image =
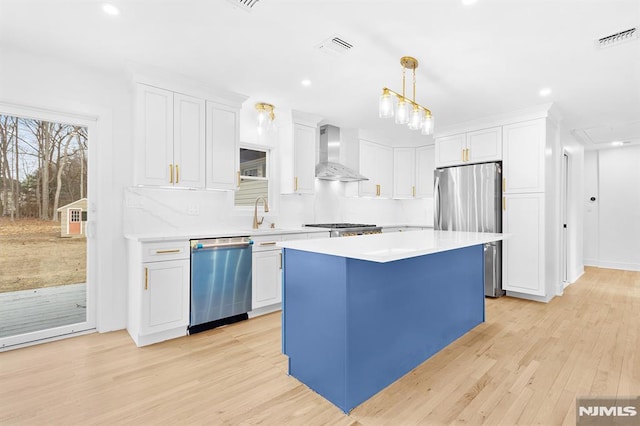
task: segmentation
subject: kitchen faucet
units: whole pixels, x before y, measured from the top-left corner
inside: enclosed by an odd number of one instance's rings
[[[262,199],[264,206],[264,213],[269,212],[269,209],[267,201],[264,197],[258,197],[255,201],[254,208],[253,225],[253,229],[258,229],[261,224],[263,223],[264,217],[260,218],[258,222],[257,211],[258,202]]]

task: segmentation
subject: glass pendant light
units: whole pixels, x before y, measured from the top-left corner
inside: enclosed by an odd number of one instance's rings
[[[388,89],[384,88],[381,96],[379,102],[379,118],[389,118],[394,115],[393,104],[393,99]]]
[[[409,121],[409,105],[403,98],[399,98],[396,105],[395,118],[395,124],[407,124]]]
[[[424,135],[431,135],[433,132],[433,128],[434,124],[433,121],[433,117],[429,112],[426,116],[421,128],[421,134]]]
[[[421,128],[424,117],[424,113],[417,105],[413,105],[413,107],[409,118],[408,127],[412,130],[417,130]]]

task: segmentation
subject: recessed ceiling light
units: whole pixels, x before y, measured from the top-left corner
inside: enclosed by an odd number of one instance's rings
[[[544,97],[550,95],[551,93],[551,89],[549,88],[544,88],[539,91],[539,95]]]
[[[119,14],[120,12],[118,8],[111,4],[104,4],[102,8],[103,8],[103,10],[106,14],[114,16]]]
[[[616,147],[623,146],[625,143],[622,141],[614,141],[610,143],[612,144],[611,145]]]
[[[311,85],[311,81],[309,79],[305,79],[301,81],[301,84],[306,87]]]
[[[476,0],[462,0],[462,4],[465,5],[471,5],[476,3],[478,1]]]

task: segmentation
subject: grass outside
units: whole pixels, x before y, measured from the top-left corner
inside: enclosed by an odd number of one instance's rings
[[[56,222],[33,219],[21,219],[13,222],[8,218],[0,216],[0,293],[57,286],[67,284],[86,283],[86,238],[61,238],[60,233],[60,224]]]

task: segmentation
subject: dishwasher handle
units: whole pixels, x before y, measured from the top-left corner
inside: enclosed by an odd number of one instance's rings
[[[192,241],[191,248],[192,246],[192,250],[208,249],[229,248],[245,248],[251,246],[253,243],[253,241],[249,239],[250,240],[234,241],[206,241],[202,242],[196,241]]]

